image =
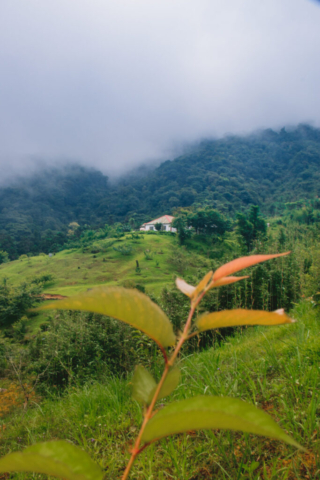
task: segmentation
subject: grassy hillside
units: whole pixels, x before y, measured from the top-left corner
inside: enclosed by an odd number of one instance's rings
[[[214,479],[291,480],[320,478],[320,448],[319,419],[320,409],[319,328],[320,314],[310,301],[296,306],[291,314],[297,320],[296,324],[280,327],[244,329],[242,333],[228,339],[223,345],[181,360],[182,376],[181,384],[169,400],[176,400],[200,394],[213,395],[225,395],[243,399],[265,410],[290,434],[309,451],[303,453],[281,443],[257,436],[222,431],[190,432],[156,443],[140,455],[130,478],[138,480],[165,479],[193,480]],[[104,384],[92,383],[83,388],[72,388],[65,397],[34,401],[32,408],[25,412],[0,417],[0,450],[1,455],[37,442],[60,438],[78,445],[93,456],[105,470],[107,479],[119,478],[128,458],[127,447],[137,434],[137,426],[141,421],[140,407],[130,397],[129,379],[107,378]],[[11,477],[19,480],[36,478],[32,475],[18,474]]]
[[[144,286],[150,292],[158,294],[162,287],[171,282],[173,277],[179,272],[179,265],[171,259],[178,247],[177,240],[174,236],[145,234],[135,238],[130,234],[125,237],[117,240],[102,240],[94,243],[94,248],[88,248],[86,253],[81,249],[65,250],[51,257],[47,256],[39,256],[27,258],[0,265],[0,281],[6,277],[12,285],[16,285],[22,282],[27,282],[46,273],[54,276],[53,281],[45,285],[44,292],[68,296],[102,284],[113,285],[123,285],[125,281]],[[188,267],[183,274],[190,274],[207,262],[204,258],[194,254],[190,255],[185,252],[180,254],[188,257]],[[113,248],[133,248],[130,254],[124,255]],[[141,272],[136,272],[136,260],[138,260]],[[101,251],[97,253],[91,253],[96,249]],[[147,259],[146,254],[153,259]]]

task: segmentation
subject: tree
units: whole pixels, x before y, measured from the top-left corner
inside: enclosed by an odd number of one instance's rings
[[[284,228],[281,228],[279,232],[278,241],[280,246],[283,247],[286,241],[286,236],[284,230]]]
[[[9,257],[8,253],[2,250],[0,250],[0,264],[4,263],[8,263],[9,261]]]
[[[267,226],[265,221],[260,215],[260,211],[259,206],[251,206],[249,214],[249,220],[252,224],[253,228],[253,240],[257,239],[259,235],[265,236],[267,230]]]
[[[158,231],[160,231],[162,227],[162,223],[156,223],[155,225],[155,229]]]
[[[194,202],[196,193],[192,188],[186,187],[188,188],[185,188],[181,189],[180,194],[180,202],[182,206],[190,206]]]
[[[69,222],[68,228],[69,228],[68,232],[68,236],[72,236],[74,235],[76,231],[80,226],[77,222],[71,222],[70,224]]]
[[[242,236],[249,251],[252,247],[253,242],[260,237],[264,237],[266,235],[267,227],[266,223],[262,217],[260,217],[259,206],[251,206],[249,213],[249,215],[247,215],[240,213],[237,214],[237,229],[238,233]]]
[[[216,210],[208,208],[206,209],[201,209],[187,216],[187,224],[195,229],[197,233],[201,233],[205,234],[210,235],[214,234],[223,235],[229,227],[229,221],[220,213]]]
[[[177,229],[178,236],[180,245],[183,245],[187,239],[188,238],[189,238],[191,233],[190,232],[187,228],[186,218],[182,217],[177,217],[173,220],[172,224],[173,228]]]

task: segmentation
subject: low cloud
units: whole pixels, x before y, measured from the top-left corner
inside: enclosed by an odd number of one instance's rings
[[[0,160],[3,176],[10,171],[24,173],[38,166],[39,159],[48,164],[58,164],[68,159],[99,168],[110,174],[120,174],[144,162],[155,162],[174,156],[184,144],[205,137],[220,136],[226,133],[244,133],[263,127],[277,127],[304,122],[320,125],[320,97],[318,93],[320,81],[320,3],[306,0],[270,0],[266,2],[251,0],[129,0],[55,0],[50,2],[2,0],[0,19]]]

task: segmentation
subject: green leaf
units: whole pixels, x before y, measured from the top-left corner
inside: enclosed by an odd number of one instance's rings
[[[261,311],[257,310],[233,309],[235,310],[224,310],[224,311],[205,314],[196,321],[196,324],[200,332],[211,329],[244,325],[261,325],[272,326],[289,323],[294,323],[295,321],[286,315],[283,309],[278,310],[274,312]]]
[[[180,372],[179,368],[175,367],[168,374],[162,386],[158,395],[157,400],[159,400],[169,395],[175,390],[179,383],[180,377]],[[149,399],[149,403],[150,403],[155,393],[157,386],[155,386],[151,392],[150,395]]]
[[[143,366],[139,365],[135,369],[134,375],[132,381],[132,396],[137,402],[145,404],[149,404],[151,399],[152,399],[153,395],[151,396],[152,391],[155,391],[156,387],[156,382],[152,376]]]
[[[156,382],[150,373],[142,366],[137,366],[135,370],[134,375],[132,381],[132,397],[140,403],[146,404],[150,404],[155,394],[157,387]],[[165,397],[171,394],[173,390],[177,387],[180,379],[180,372],[179,368],[175,367],[168,373],[158,395],[157,400]]]
[[[116,318],[142,331],[156,342],[161,347],[172,346],[175,342],[175,337],[172,326],[168,318],[162,310],[145,295],[137,290],[118,287],[99,287],[90,291],[42,306],[34,310],[47,310],[52,309],[88,311]]]
[[[148,443],[167,436],[191,430],[208,429],[224,429],[240,431],[264,436],[283,441],[298,448],[304,449],[282,430],[269,415],[253,406],[237,399],[222,397],[199,396],[173,403],[156,413],[147,424],[142,437],[143,443]]]
[[[15,472],[35,472],[70,480],[102,480],[104,476],[103,472],[97,464],[90,458],[88,454],[79,448],[65,441],[54,441],[34,445],[21,452],[12,453],[0,459],[0,473]]]

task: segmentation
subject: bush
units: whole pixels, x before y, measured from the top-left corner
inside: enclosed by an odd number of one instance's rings
[[[13,335],[14,339],[18,340],[18,341],[23,339],[25,336],[27,332],[27,327],[29,320],[26,316],[23,316],[22,318],[13,324]]]
[[[29,309],[35,305],[35,303],[39,302],[39,298],[37,298],[41,291],[41,287],[31,282],[29,284],[24,283],[17,287],[9,286],[5,280],[0,286],[0,327],[9,327],[14,323],[21,319],[25,315],[26,315]]]
[[[135,288],[143,293],[145,293],[145,286],[138,284],[136,284]]]
[[[145,259],[148,260],[153,260],[153,256],[154,256],[153,252],[149,251],[151,250],[146,250],[145,252],[144,250]]]
[[[51,282],[54,280],[54,276],[51,274],[43,274],[43,275],[36,277],[35,278],[31,280],[31,283],[38,285],[41,284],[46,284]]]
[[[129,326],[109,317],[93,314],[63,312],[58,314],[54,319],[50,319],[46,326],[46,331],[40,331],[30,343],[29,357],[30,369],[37,375],[42,374],[39,388],[44,392],[47,386],[62,389],[71,383],[83,383],[89,380],[110,374],[123,374],[131,371],[136,362],[149,365],[156,349],[155,345],[143,334],[134,330]]]
[[[115,251],[121,253],[121,255],[130,255],[132,252],[132,246],[130,245],[121,245],[117,247],[113,247]]]
[[[127,279],[122,282],[122,285],[126,288],[136,288],[136,284],[134,280]]]

